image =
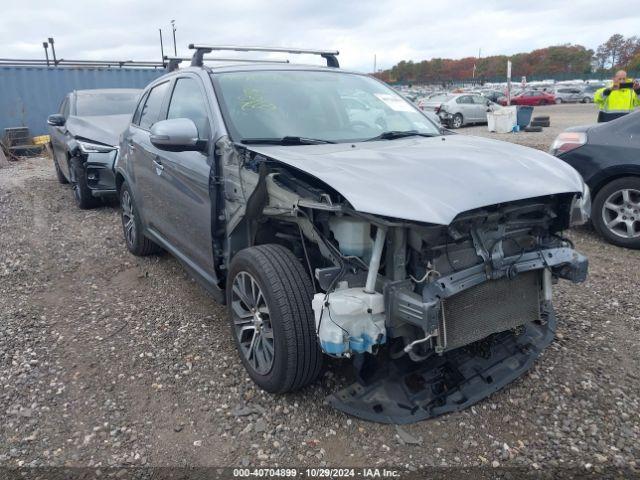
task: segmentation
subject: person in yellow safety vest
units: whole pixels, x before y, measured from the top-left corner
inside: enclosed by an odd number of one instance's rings
[[[623,69],[615,73],[611,86],[602,88],[596,91],[594,95],[594,103],[599,107],[598,122],[606,122],[627,114],[640,105],[640,100],[638,95],[640,94],[640,83],[637,79],[633,81],[627,78],[627,74]]]

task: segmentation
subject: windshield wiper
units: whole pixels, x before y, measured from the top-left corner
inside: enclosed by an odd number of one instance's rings
[[[392,140],[407,137],[414,136],[431,137],[438,136],[435,134],[425,133],[421,133],[416,130],[407,130],[405,131],[386,131],[372,138],[368,139],[364,141],[387,140]]]
[[[329,144],[336,143],[328,140],[310,138],[295,136],[285,136],[281,138],[246,138],[241,141],[242,144],[258,144],[281,145],[306,145]]]

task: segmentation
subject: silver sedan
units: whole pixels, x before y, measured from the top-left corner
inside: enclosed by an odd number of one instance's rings
[[[500,109],[500,106],[492,102],[482,95],[465,93],[455,94],[447,93],[433,96],[423,101],[419,106],[425,111],[432,111],[438,115],[442,123],[451,128],[459,128],[465,125],[479,123],[487,123],[487,109]]]

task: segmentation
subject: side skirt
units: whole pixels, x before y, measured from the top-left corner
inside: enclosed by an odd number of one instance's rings
[[[214,278],[208,274],[166,241],[152,229],[147,229],[145,233],[149,235],[151,239],[174,256],[200,285],[209,293],[211,294],[216,302],[222,304],[226,304],[226,297],[223,289],[219,288],[216,283]]]

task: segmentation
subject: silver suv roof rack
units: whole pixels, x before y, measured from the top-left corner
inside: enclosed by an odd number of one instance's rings
[[[191,66],[203,66],[203,55],[216,51],[262,52],[270,52],[296,54],[307,54],[318,55],[325,59],[328,67],[339,68],[339,63],[336,56],[339,55],[339,51],[318,50],[310,49],[302,49],[282,47],[261,47],[229,46],[200,45],[189,44],[189,49],[196,50],[193,55]]]
[[[204,58],[203,62],[231,62],[254,63],[273,63],[277,64],[290,63],[290,60],[278,60],[256,59],[234,58],[220,58],[216,57],[214,58]],[[177,70],[180,63],[184,61],[189,61],[193,59],[190,57],[176,57],[164,56],[163,58],[167,66],[166,67],[169,72]]]

